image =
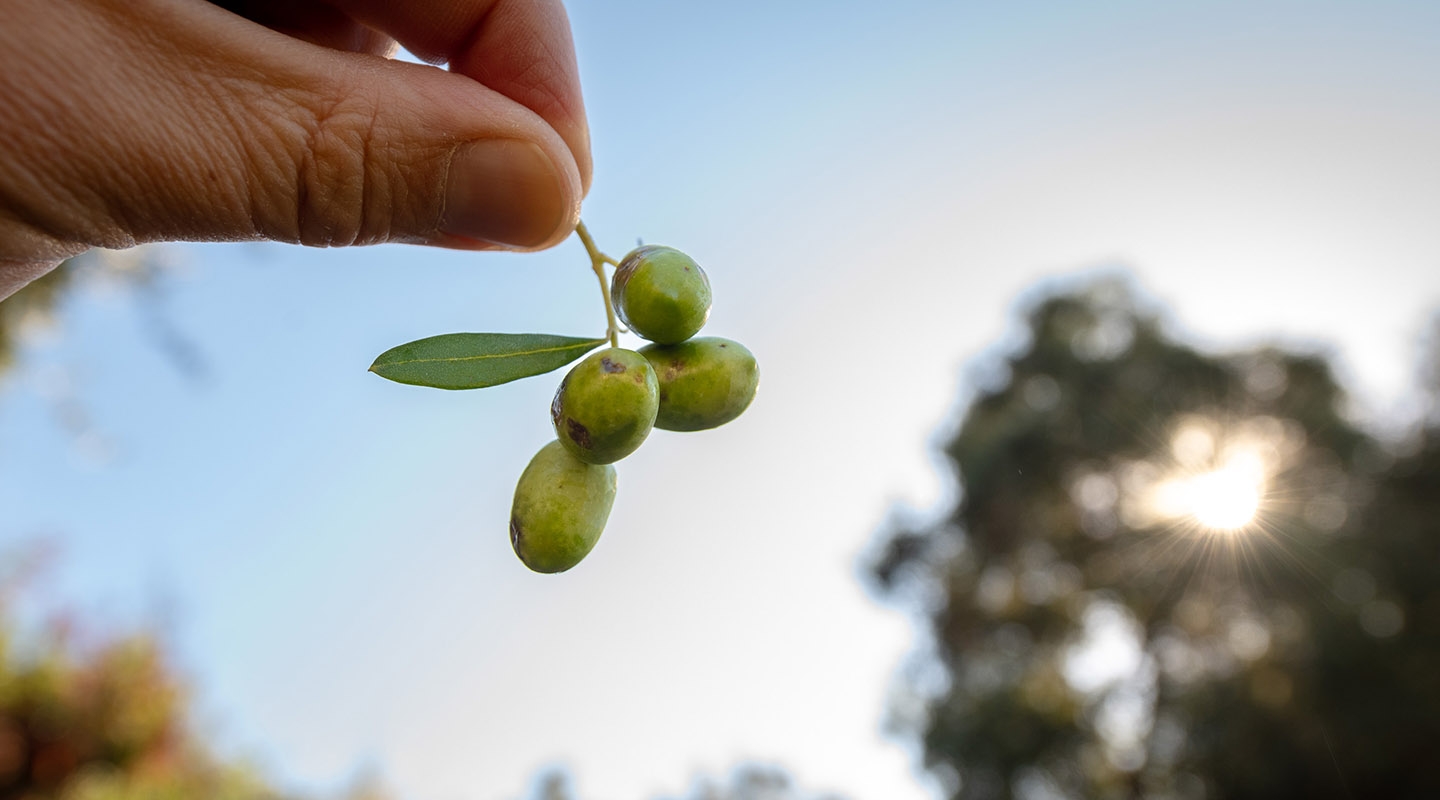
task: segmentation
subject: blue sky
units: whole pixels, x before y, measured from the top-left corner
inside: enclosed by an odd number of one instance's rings
[[[604,316],[579,243],[532,255],[477,255],[400,247],[315,251],[276,245],[172,246],[162,288],[165,317],[204,357],[204,375],[188,378],[153,344],[144,307],[130,290],[88,286],[62,308],[60,328],[29,339],[24,364],[0,392],[0,544],[50,540],[59,550],[34,602],[73,609],[100,625],[161,627],[193,682],[206,729],[292,786],[327,789],[372,766],[412,800],[517,798],[540,766],[568,764],[586,797],[615,800],[679,791],[696,772],[718,773],[747,758],[786,763],[806,785],[869,800],[929,798],[908,750],[882,733],[887,685],[912,642],[906,617],[866,597],[856,562],[894,506],[931,510],[946,499],[933,445],[967,388],[975,360],[1013,331],[1016,300],[1037,285],[1124,266],[1183,333],[1215,348],[1277,340],[1330,352],[1357,393],[1356,412],[1379,424],[1404,418],[1426,316],[1440,304],[1440,49],[1440,8],[1432,3],[734,3],[721,6],[628,2],[571,6],[593,134],[597,172],[584,217],[603,247],[618,257],[638,238],[685,248],[709,270],[717,299],[706,333],[742,340],[761,360],[761,395],[741,420],[705,435],[657,434],[624,463],[612,522],[591,558],[564,576],[529,575],[512,556],[504,528],[515,478],[551,433],[546,413],[558,374],[478,392],[448,393],[390,384],[364,371],[379,351],[420,336],[459,330],[600,332]],[[81,404],[98,440],[73,435],[54,420],[57,396]]]

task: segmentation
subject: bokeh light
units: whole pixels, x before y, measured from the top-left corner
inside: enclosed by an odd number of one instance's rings
[[[1266,464],[1256,451],[1247,447],[1237,447],[1228,452],[1222,463],[1211,469],[1173,477],[1156,486],[1154,502],[1161,513],[1171,517],[1189,517],[1206,530],[1234,532],[1243,529],[1255,520],[1260,509],[1267,481]]]

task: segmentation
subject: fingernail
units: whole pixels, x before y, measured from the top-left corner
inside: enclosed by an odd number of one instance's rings
[[[463,144],[452,159],[447,180],[446,207],[440,230],[448,234],[511,247],[531,247],[541,244],[557,230],[566,211],[561,177],[553,163],[537,145],[517,140],[486,140]]]

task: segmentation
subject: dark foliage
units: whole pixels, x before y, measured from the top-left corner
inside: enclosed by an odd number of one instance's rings
[[[918,607],[929,644],[908,671],[893,724],[919,738],[927,766],[960,798],[1440,798],[1440,435],[1424,433],[1399,457],[1345,420],[1343,394],[1323,358],[1270,348],[1225,355],[1206,354],[1168,337],[1155,317],[1139,309],[1124,286],[1107,282],[1038,302],[1027,317],[1029,343],[1006,361],[1005,384],[974,399],[944,450],[961,490],[955,507],[934,523],[888,531],[868,570],[880,592]]]

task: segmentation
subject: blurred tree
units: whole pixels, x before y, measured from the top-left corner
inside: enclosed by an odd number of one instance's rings
[[[144,635],[108,639],[88,648],[74,644],[74,625],[62,618],[33,635],[21,634],[7,612],[21,588],[44,564],[44,552],[9,554],[0,573],[0,800],[300,800],[268,785],[253,769],[218,758],[190,728],[187,717],[187,694],[154,638]],[[784,771],[774,766],[746,765],[734,770],[726,780],[698,779],[682,800],[842,800],[836,795],[801,791]],[[530,800],[574,800],[570,779],[563,771],[551,770],[538,776]],[[391,797],[374,774],[362,773],[350,789],[340,795],[346,800],[386,800]]]
[[[790,775],[780,767],[771,765],[751,764],[734,769],[724,782],[706,777],[696,781],[688,793],[673,800],[841,800],[840,795],[805,791],[796,786]]]
[[[121,251],[94,250],[68,260],[0,302],[0,378],[15,367],[27,333],[57,327],[59,309],[70,294],[83,286],[104,282],[125,287],[132,291],[146,337],[167,359],[175,369],[190,378],[202,378],[207,366],[195,345],[171,323],[165,308],[165,286],[161,276],[175,268],[174,250],[162,246],[152,245]]]
[[[903,671],[892,708],[894,726],[917,735],[927,767],[955,798],[1440,798],[1440,434],[1428,429],[1398,457],[1345,420],[1344,397],[1323,358],[1269,348],[1214,356],[1172,340],[1120,281],[1106,281],[1036,302],[1027,315],[1027,343],[997,366],[995,384],[972,399],[944,450],[959,489],[952,509],[927,524],[890,524],[868,570],[881,593],[918,611],[926,643]]]
[[[0,601],[0,799],[18,800],[283,800],[288,796],[266,786],[251,770],[217,759],[188,728],[185,713],[185,692],[152,639],[140,635],[113,640],[88,650],[73,646],[62,624],[39,636],[21,636],[3,613],[12,586],[5,586]],[[375,792],[363,788],[349,795],[355,800],[382,800]]]
[[[708,777],[697,779],[685,795],[678,797],[664,796],[656,800],[843,800],[841,796],[829,793],[819,794],[800,790],[786,771],[773,765],[748,764],[735,768],[724,781]],[[571,781],[563,771],[554,770],[541,774],[529,800],[574,800],[578,796],[571,787]]]
[[[0,304],[0,375],[4,374],[14,365],[19,342],[26,329],[51,323],[53,313],[61,298],[73,282],[74,272],[68,263],[40,277]]]
[[[65,300],[87,287],[100,284],[124,288],[139,315],[142,334],[178,373],[196,383],[208,376],[208,365],[199,348],[172,322],[166,307],[166,282],[161,277],[175,266],[170,249],[156,244],[122,251],[92,251],[70,259],[0,303],[0,390],[10,380],[24,374],[26,344],[38,333],[58,330]],[[78,390],[71,365],[52,361],[33,371],[29,387],[44,400],[58,426],[67,433],[85,458],[105,461],[111,450],[110,440],[95,426]]]

